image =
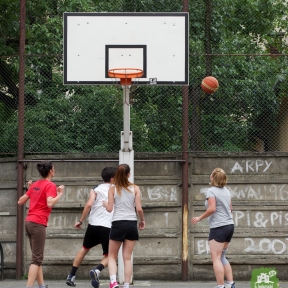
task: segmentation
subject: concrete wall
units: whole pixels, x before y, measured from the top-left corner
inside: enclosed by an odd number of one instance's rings
[[[15,277],[16,259],[16,231],[17,191],[17,162],[15,158],[8,159],[1,159],[0,162],[0,228],[0,239],[4,251],[5,267],[5,277]]]
[[[284,280],[288,279],[286,268],[288,249],[287,229],[288,225],[288,210],[287,206],[288,194],[288,177],[287,173],[288,161],[287,155],[270,155],[264,156],[253,155],[238,155],[204,157],[194,156],[191,167],[192,184],[189,201],[190,205],[190,215],[198,215],[204,211],[203,203],[205,199],[205,192],[211,171],[217,167],[223,168],[228,175],[228,187],[232,193],[233,213],[235,225],[235,233],[227,254],[229,260],[232,264],[236,280],[249,280],[253,269],[259,267],[275,267],[279,272],[279,279]],[[208,227],[208,221],[204,220],[194,227],[190,226],[190,277],[197,279],[214,279],[213,273],[207,273],[207,269],[211,270],[211,263],[207,241]]]
[[[179,279],[181,274],[181,189],[179,185],[181,181],[181,165],[177,162],[156,163],[152,162],[135,162],[135,183],[140,186],[142,193],[142,199],[147,227],[140,235],[141,239],[137,244],[134,251],[135,277],[139,279],[146,279],[150,277],[163,279],[170,278]],[[65,194],[53,209],[49,222],[45,251],[45,262],[42,269],[47,277],[64,279],[70,271],[74,257],[82,245],[85,229],[88,223],[86,219],[81,231],[74,230],[74,225],[80,217],[84,206],[88,198],[90,190],[93,186],[102,182],[101,171],[105,166],[117,166],[118,162],[104,162],[54,162],[56,172],[53,180],[57,185],[65,184]],[[102,259],[102,250],[100,246],[90,251],[77,273],[78,278],[87,278],[89,270]],[[35,163],[27,163],[26,179],[36,180],[39,178]],[[31,253],[26,237],[25,247],[27,254],[25,252],[25,272],[29,265]],[[108,269],[104,270],[104,277],[108,275]],[[173,272],[169,268],[172,262],[174,267]]]
[[[205,191],[209,186],[209,175],[215,167],[222,167],[228,174],[228,187],[231,191],[234,209],[235,233],[228,251],[228,258],[232,264],[236,280],[250,280],[252,268],[265,266],[278,268],[280,280],[287,280],[288,276],[285,270],[287,260],[288,246],[287,228],[288,224],[288,209],[286,203],[288,196],[287,176],[288,154],[226,154],[196,155],[190,155],[189,176],[189,219],[194,215],[200,215],[204,210]],[[134,253],[134,279],[181,279],[182,232],[181,183],[181,165],[177,162],[135,162],[135,183],[140,185],[147,228],[140,232],[140,240],[136,245]],[[80,217],[91,188],[96,184],[101,183],[101,169],[106,166],[117,166],[117,162],[54,162],[56,171],[54,182],[58,185],[62,184],[66,186],[65,195],[53,210],[48,225],[43,269],[46,278],[66,279],[76,253],[81,246],[87,222],[85,221],[82,230],[78,231],[73,228],[75,223]],[[0,209],[0,240],[4,241],[5,265],[5,277],[15,278],[16,232],[16,190],[17,182],[16,159],[0,160]],[[189,225],[189,279],[202,280],[214,280],[207,239],[209,229],[207,219],[194,226]],[[91,249],[78,271],[78,278],[87,278],[88,272],[101,258],[101,247]],[[39,178],[35,163],[26,162],[25,180],[35,180]],[[27,238],[24,236],[24,274],[27,274],[31,253]],[[182,158],[163,156],[153,158],[158,160],[162,158],[173,160]],[[107,268],[102,275],[108,277]],[[151,156],[143,156],[142,159],[151,159]]]

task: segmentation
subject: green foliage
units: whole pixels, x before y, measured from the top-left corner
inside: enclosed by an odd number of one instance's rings
[[[41,94],[41,99],[35,107],[28,107],[25,114],[26,118],[25,127],[25,151],[35,153],[39,151],[48,152],[105,152],[109,151],[115,152],[119,150],[120,132],[122,122],[118,120],[121,119],[122,107],[119,103],[119,95],[114,87],[101,87],[96,89],[92,87],[69,87],[70,89],[65,92],[59,93],[56,88],[47,95],[45,93]],[[54,91],[54,97],[51,97]]]
[[[222,63],[222,58],[215,58],[214,75],[219,81],[220,88],[215,94],[203,96],[200,103],[201,113],[202,138],[204,150],[229,151],[246,151],[251,149],[251,141],[257,137],[261,139],[273,140],[267,138],[275,136],[270,132],[276,129],[277,123],[277,114],[279,110],[281,99],[274,89],[275,83],[277,82],[279,62],[267,57],[250,57],[242,56],[239,62],[239,58],[231,57],[225,57],[225,63]],[[248,75],[246,71],[250,71]]]
[[[0,125],[0,133],[1,137],[0,140],[1,145],[1,149],[0,153],[3,154],[7,154],[12,153],[12,154],[16,153],[17,149],[17,138],[18,134],[17,121],[17,113],[14,112],[10,117],[7,117],[4,121],[1,116]]]
[[[225,0],[211,1],[196,0],[189,3],[189,36],[190,59],[189,116],[190,122],[189,131],[190,143],[198,141],[202,151],[246,151],[251,149],[251,141],[256,137],[270,141],[277,126],[279,108],[288,91],[287,82],[287,57],[252,56],[272,52],[287,53],[288,49],[281,32],[288,31],[288,7],[286,2],[278,0]],[[25,103],[25,153],[80,153],[118,152],[120,145],[120,132],[123,128],[123,114],[122,89],[118,90],[113,86],[64,86],[62,82],[63,72],[63,12],[182,12],[183,0],[101,0],[41,0],[27,1],[26,38]],[[132,92],[131,119],[134,149],[138,152],[170,152],[182,150],[182,87],[139,86]],[[0,99],[0,153],[17,152],[17,120],[19,59],[15,57],[19,52],[19,0],[2,0],[0,4],[1,9],[0,22]],[[200,84],[209,69],[212,73],[219,81],[221,87],[214,95],[205,95],[200,89]],[[215,54],[249,54],[250,56],[207,56],[203,55],[208,48]],[[198,120],[196,134],[191,127],[194,120]]]
[[[190,118],[195,122],[192,114],[199,110],[200,134],[192,135],[192,141],[200,142],[202,150],[223,151],[244,151],[251,150],[251,142],[257,137],[271,142],[278,123],[277,117],[282,98],[287,96],[287,89],[284,88],[288,75],[285,71],[287,57],[274,58],[270,57],[235,56],[229,57],[212,56],[200,57],[198,55],[205,52],[203,43],[209,44],[213,54],[259,54],[270,53],[271,48],[277,48],[279,53],[287,52],[287,44],[277,36],[279,31],[288,31],[287,17],[288,5],[282,1],[254,1],[250,0],[240,1],[229,0],[219,1],[194,1],[190,8],[190,34],[190,84],[193,88],[191,97],[196,97],[195,92],[202,80],[206,76],[207,60],[212,66],[212,75],[218,79],[220,87],[214,95],[206,95],[202,92],[199,102],[195,108],[190,110]],[[203,28],[209,24],[210,38],[205,33]],[[212,4],[212,10],[207,11],[208,3]],[[211,17],[211,25],[206,19],[207,15]]]
[[[0,18],[0,56],[5,55],[13,55],[18,49],[18,42],[14,40],[18,38],[19,32],[19,1],[15,0],[2,0],[0,5],[1,9]]]
[[[152,0],[144,0],[140,1],[130,0],[124,0],[123,3],[123,11],[126,12],[181,12],[182,10],[182,0],[159,0],[156,2]]]
[[[28,274],[26,274],[22,276],[21,279],[23,280],[27,280],[28,278]]]
[[[134,147],[136,151],[161,152],[181,151],[182,141],[181,137],[182,133],[182,110],[181,87],[139,87],[133,95],[133,100],[131,122],[132,131],[134,131]],[[161,151],[159,151],[159,147],[161,147]]]

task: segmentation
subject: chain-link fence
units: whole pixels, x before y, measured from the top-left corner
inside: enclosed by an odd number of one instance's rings
[[[123,109],[122,90],[115,86],[63,86],[63,12],[180,12],[189,9],[189,86],[188,90],[189,106],[188,133],[189,151],[238,151],[288,151],[288,54],[288,20],[288,1],[248,0],[202,0],[188,1],[168,0],[164,1],[138,0],[80,0],[48,0],[26,2],[25,93],[24,153],[101,153],[118,152],[120,147],[120,132],[123,128]],[[133,133],[133,147],[136,152],[181,152],[183,146],[182,87],[176,86],[132,86],[130,98],[131,110],[131,129]],[[19,0],[3,0],[0,4],[1,9],[0,22],[0,155],[17,155],[18,127],[19,63]],[[219,90],[213,94],[205,94],[201,89],[201,82],[204,77],[212,74],[219,82]]]

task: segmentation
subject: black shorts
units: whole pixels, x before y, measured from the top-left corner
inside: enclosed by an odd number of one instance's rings
[[[214,241],[222,243],[226,242],[230,242],[232,238],[234,231],[234,224],[229,224],[231,225],[227,225],[210,229],[209,237],[209,241],[212,240],[216,240]]]
[[[133,241],[134,240],[139,240],[139,236],[137,226],[137,221],[121,220],[117,221],[113,221],[110,233],[110,239],[116,241],[124,242],[126,240],[125,239]]]
[[[88,225],[84,238],[83,243],[83,247],[86,249],[90,249],[95,246],[99,244],[101,244],[102,245],[103,255],[108,255],[109,237],[110,232],[110,228],[105,227],[101,226],[95,226],[88,224]]]

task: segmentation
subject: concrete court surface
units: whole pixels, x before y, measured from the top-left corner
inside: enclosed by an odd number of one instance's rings
[[[178,288],[176,287],[183,288],[212,288],[216,287],[216,282],[211,281],[207,282],[193,281],[166,281],[168,282],[162,281],[156,281],[153,280],[149,281],[135,281],[134,285],[130,285],[131,288]],[[7,279],[9,280],[0,281],[0,288],[26,288],[26,280],[13,280]],[[70,287],[65,284],[65,280],[45,280],[45,284],[48,285],[48,288],[64,288]],[[75,282],[76,284],[76,288],[93,288],[91,285],[89,280],[77,280],[77,278]],[[236,283],[236,288],[251,288],[250,281],[241,281]],[[99,288],[108,288],[110,283],[106,280],[101,281]],[[279,281],[279,288],[288,288],[288,282],[283,282]],[[39,287],[35,282],[34,288]]]

